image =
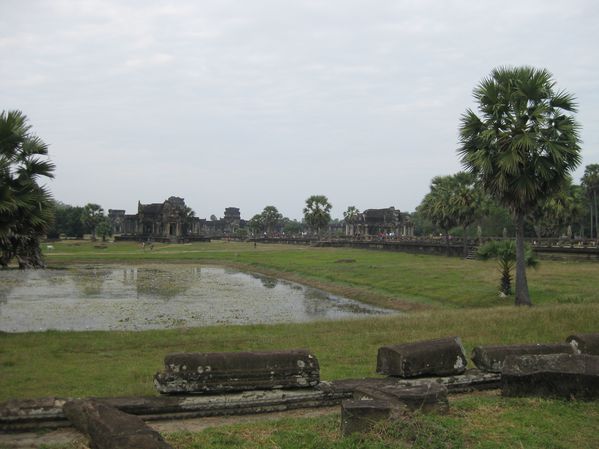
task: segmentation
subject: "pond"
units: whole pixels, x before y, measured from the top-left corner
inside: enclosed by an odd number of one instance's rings
[[[308,286],[255,274],[215,267],[183,265],[146,265],[140,266],[86,265],[58,270],[54,269],[18,271],[14,270],[0,271],[0,330],[7,332],[42,331],[51,329],[60,330],[136,330],[234,324],[280,323],[343,319],[388,314],[395,312],[334,295]]]

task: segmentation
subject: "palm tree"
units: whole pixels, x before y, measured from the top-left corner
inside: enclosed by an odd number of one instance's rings
[[[562,188],[564,180],[580,162],[579,127],[572,114],[576,111],[574,97],[565,91],[556,90],[554,80],[547,70],[528,67],[502,67],[496,69],[474,89],[474,95],[481,116],[469,109],[461,117],[459,156],[464,167],[479,178],[484,189],[495,199],[511,211],[516,226],[516,305],[531,305],[525,270],[524,221],[527,214],[536,208],[540,202],[550,197]]]
[[[332,206],[329,202],[327,197],[323,195],[311,195],[306,201],[306,205],[303,211],[306,223],[320,235],[321,230],[331,221],[330,211]]]
[[[450,177],[451,187],[448,207],[450,213],[453,214],[458,225],[462,227],[463,233],[463,256],[466,257],[468,253],[468,243],[467,234],[468,228],[478,220],[485,212],[487,207],[484,194],[476,183],[476,179],[472,174],[464,172],[460,172]]]
[[[498,264],[498,268],[501,274],[500,292],[506,295],[512,295],[511,285],[512,277],[512,272],[516,258],[516,250],[514,240],[500,240],[498,241],[490,241],[478,249],[477,253],[477,257],[482,260],[496,259]],[[527,245],[525,252],[525,262],[528,267],[538,267],[538,260]]]
[[[593,239],[593,226],[595,229],[595,236],[599,235],[598,229],[599,223],[599,219],[597,215],[597,193],[599,190],[599,164],[590,164],[585,167],[585,171],[582,180],[582,184],[590,201],[590,238]]]
[[[343,212],[344,220],[347,226],[351,232],[348,232],[347,235],[354,236],[354,227],[358,220],[360,215],[360,211],[354,206],[349,206],[347,211]]]
[[[30,133],[31,127],[27,122],[27,117],[19,111],[2,111],[0,115],[0,266],[5,267],[15,257],[20,268],[40,268],[45,266],[41,254],[39,239],[46,232],[53,218],[52,201],[51,196],[45,186],[37,184],[41,178],[52,178],[55,166],[47,158],[47,146],[40,138]]]
[[[264,228],[263,216],[260,214],[256,214],[248,221],[248,226],[255,238]]]
[[[283,217],[282,215],[275,206],[266,206],[263,210],[261,214],[263,226],[266,228],[266,233],[271,234],[274,230],[277,225],[281,221]]]
[[[96,228],[99,223],[103,220],[104,216],[104,212],[103,208],[99,205],[94,203],[89,203],[84,206],[84,210],[81,218],[83,223],[91,230],[92,234],[92,240],[96,240]]]
[[[431,180],[430,192],[426,195],[417,209],[419,213],[444,231],[447,248],[447,254],[449,257],[449,230],[458,225],[457,217],[450,207],[453,189],[451,176],[436,176]]]

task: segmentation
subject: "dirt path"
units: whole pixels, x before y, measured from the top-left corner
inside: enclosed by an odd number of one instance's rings
[[[338,413],[339,406],[277,412],[262,414],[216,417],[197,418],[184,420],[175,420],[153,421],[147,422],[151,427],[162,433],[167,433],[183,431],[198,432],[207,428],[242,423],[248,423],[267,420],[275,420],[283,418],[292,418],[315,417]],[[6,433],[0,433],[0,449],[36,449],[43,445],[58,444],[67,444],[75,442],[80,442],[83,449],[86,438],[80,433],[72,428],[64,428],[46,432]]]

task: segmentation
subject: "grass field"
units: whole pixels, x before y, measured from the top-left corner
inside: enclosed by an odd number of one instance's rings
[[[359,299],[410,311],[406,315],[345,321],[301,324],[191,328],[138,332],[51,332],[0,335],[0,399],[48,396],[113,396],[153,394],[152,375],[161,368],[163,356],[170,351],[223,351],[298,348],[310,348],[319,358],[322,379],[374,376],[376,351],[379,345],[454,335],[460,335],[468,351],[480,344],[531,342],[560,342],[573,332],[599,332],[599,298],[595,287],[599,272],[599,262],[543,262],[539,270],[531,271],[529,281],[534,308],[511,307],[512,298],[502,299],[497,296],[499,277],[492,262],[466,261],[453,258],[358,250],[314,248],[218,242],[187,245],[156,245],[154,251],[144,251],[134,244],[107,244],[104,250],[88,243],[57,243],[47,260],[51,266],[66,266],[76,263],[102,263],[185,262],[228,265],[300,281]],[[181,433],[166,435],[175,448],[380,448],[403,447],[426,448],[599,448],[599,402],[501,398],[497,392],[451,396],[451,412],[446,416],[417,416],[399,426],[383,426],[364,439],[339,437],[339,416],[316,419],[294,419],[224,427],[196,433]],[[341,259],[355,259],[354,263],[336,263]]]

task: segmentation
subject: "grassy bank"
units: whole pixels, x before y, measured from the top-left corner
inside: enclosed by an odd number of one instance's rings
[[[491,307],[510,304],[512,300],[498,298],[499,275],[494,262],[484,262],[437,256],[353,249],[327,248],[312,248],[300,246],[260,244],[255,249],[253,244],[217,241],[216,242],[175,245],[156,244],[153,251],[143,250],[138,244],[126,243],[100,245],[88,243],[70,242],[53,244],[54,250],[48,253],[48,263],[57,266],[74,263],[123,262],[137,263],[150,262],[191,262],[229,265],[259,271],[293,280],[301,281],[358,299],[376,304],[409,309],[422,305],[440,307]],[[599,303],[599,298],[595,284],[599,274],[599,262],[543,261],[539,269],[529,271],[529,286],[534,304],[577,303]]]
[[[374,376],[377,347],[385,344],[454,335],[461,336],[467,350],[478,344],[563,341],[572,332],[590,332],[597,329],[599,318],[599,304],[586,305],[557,305],[523,309],[508,307],[462,310],[435,310],[414,313],[404,317],[397,316],[346,321],[299,324],[248,326],[223,326],[136,332],[50,332],[0,335],[0,400],[16,397],[63,396],[103,396],[153,394],[152,375],[161,368],[164,354],[175,351],[225,351],[310,348],[320,360],[322,379]]]
[[[478,344],[558,342],[573,332],[599,332],[599,301],[595,286],[599,271],[599,263],[544,261],[540,269],[529,273],[534,308],[514,308],[510,300],[497,297],[498,275],[493,264],[452,258],[357,250],[314,248],[217,242],[189,245],[156,245],[153,251],[144,251],[136,244],[108,244],[104,249],[88,243],[57,243],[48,258],[50,266],[68,266],[74,263],[205,263],[235,266],[324,287],[358,299],[411,310],[407,315],[343,321],[300,324],[190,328],[137,332],[57,332],[0,334],[0,399],[52,396],[117,396],[154,394],[152,375],[161,368],[164,354],[175,351],[225,351],[309,348],[319,357],[322,379],[375,376],[376,351],[380,345],[453,335],[461,336],[468,352]],[[339,437],[339,415],[316,419],[293,419],[223,427],[196,433],[178,433],[166,435],[175,448],[289,448],[472,448],[598,448],[599,403],[536,399],[503,399],[496,391],[478,394],[451,396],[451,412],[445,416],[418,416],[397,426],[383,426],[364,439]]]

